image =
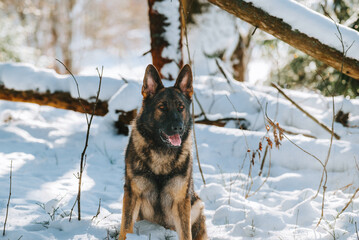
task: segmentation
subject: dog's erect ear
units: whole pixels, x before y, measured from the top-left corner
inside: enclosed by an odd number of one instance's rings
[[[192,85],[193,79],[191,67],[187,64],[181,69],[181,70],[178,76],[175,84],[174,87],[177,88],[184,94],[188,97],[191,98],[193,94],[193,87]]]
[[[152,64],[149,64],[146,69],[145,71],[145,75],[143,80],[142,93],[143,97],[145,98],[154,96],[160,89],[164,88],[161,79],[157,70]]]

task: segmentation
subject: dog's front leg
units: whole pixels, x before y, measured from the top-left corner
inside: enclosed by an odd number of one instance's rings
[[[175,228],[180,240],[192,240],[191,227],[191,221],[190,217],[191,209],[191,204],[190,199],[187,195],[184,199],[174,203],[172,210],[174,218]]]
[[[130,192],[130,191],[125,185],[124,190],[123,205],[122,212],[122,216],[121,227],[120,231],[119,240],[125,240],[126,238],[126,234],[129,233],[133,233],[133,229],[134,223],[136,220],[138,216],[141,203],[140,198],[134,194]]]

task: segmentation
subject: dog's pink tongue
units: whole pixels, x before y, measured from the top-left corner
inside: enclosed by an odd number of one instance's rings
[[[173,146],[180,146],[181,144],[181,139],[179,134],[174,134],[176,135],[168,136],[168,138],[170,142]]]

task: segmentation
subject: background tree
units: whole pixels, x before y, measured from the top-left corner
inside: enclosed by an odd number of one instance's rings
[[[240,31],[239,29],[238,32],[238,40],[235,49],[232,54],[230,60],[232,64],[233,74],[234,79],[239,80],[237,81],[244,82],[246,79],[246,75],[248,63],[249,63],[252,49],[253,49],[251,45],[253,35],[254,27],[250,27],[246,26],[245,30]]]
[[[149,11],[148,9],[151,43],[151,47],[152,61],[159,72],[162,78],[173,80],[179,70],[183,65],[182,42],[181,13],[180,15],[181,7],[180,0],[148,0]]]
[[[51,44],[51,49],[55,51],[54,54],[57,58],[62,59],[63,63],[70,69],[74,69],[73,62],[72,52],[73,32],[73,28],[74,8],[77,0],[70,0],[66,1],[54,0],[56,1],[51,1],[50,10],[51,33],[52,37]],[[61,73],[65,73],[64,68],[55,63],[55,70]]]

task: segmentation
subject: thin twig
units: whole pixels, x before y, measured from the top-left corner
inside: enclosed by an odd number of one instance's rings
[[[260,168],[260,172],[259,172],[258,176],[261,176],[263,169],[264,165],[268,150],[268,145],[266,145],[265,152],[264,151],[264,156],[263,156]]]
[[[298,145],[289,138],[288,137],[287,135],[283,133],[283,135],[288,141],[301,150],[305,153],[317,160],[323,168],[324,170],[325,168],[324,174],[325,172],[325,178],[327,178],[327,172],[324,164],[319,158],[312,154],[307,151]],[[316,198],[317,195],[314,195],[312,199]]]
[[[253,36],[258,28],[257,26],[256,26],[253,31],[251,35]]]
[[[352,202],[354,198],[355,198],[357,193],[359,192],[359,188],[358,187],[348,202],[345,206],[341,211],[341,212],[338,213],[336,217],[337,218],[345,211]]]
[[[80,169],[79,176],[78,193],[77,197],[78,215],[78,219],[80,222],[81,218],[81,195],[82,177],[85,166],[86,160],[86,150],[87,150],[90,133],[91,126],[94,115],[99,98],[101,87],[103,72],[103,66],[100,74],[98,68],[96,68],[99,78],[99,84],[95,102],[92,114],[91,113],[90,119],[87,125],[87,130],[85,144],[83,151],[81,154]]]
[[[112,213],[109,214],[96,222],[95,224],[97,225],[102,221],[106,219],[110,216],[114,214]]]
[[[206,184],[206,183],[203,172],[201,167],[199,155],[198,150],[196,135],[195,130],[194,108],[194,104],[192,101],[192,111],[193,129],[193,133],[195,146],[196,152],[197,161],[200,173],[201,173],[202,180],[204,184],[205,186]],[[182,21],[185,32],[185,43],[187,50],[188,55],[189,65],[192,65],[192,61],[191,60],[189,47],[188,40],[186,22],[187,18],[185,13],[183,5],[182,0],[180,0],[180,5],[183,16],[185,18],[184,21]],[[194,97],[201,109],[203,116],[204,114],[205,119],[207,119],[204,111],[196,96],[195,91],[194,93]]]
[[[99,203],[96,215],[93,216],[92,220],[93,220],[98,217],[99,213],[100,215],[101,205],[101,197],[99,200]]]
[[[78,219],[80,222],[81,218],[81,195],[82,177],[83,173],[86,163],[86,152],[88,145],[89,138],[91,125],[99,99],[100,92],[101,88],[103,73],[103,67],[102,65],[101,74],[98,68],[96,68],[99,78],[99,84],[96,97],[94,107],[89,120],[87,113],[84,110],[87,124],[87,130],[86,134],[85,145],[83,150],[81,154],[80,166],[80,170],[77,177],[79,181],[78,184],[78,193],[74,204],[71,210],[70,215],[69,221],[71,221],[72,213],[77,201],[78,211]],[[65,64],[60,61],[61,60],[56,59],[57,61],[61,63],[70,74],[72,77],[76,85],[78,96],[79,101],[80,105],[84,108],[81,101],[79,86],[77,81],[75,77]]]
[[[328,13],[327,15],[333,22],[334,23],[339,34],[340,35],[335,34],[338,39],[339,40],[341,44],[342,50],[343,55],[342,60],[341,66],[339,79],[337,82],[337,84],[341,83],[343,74],[344,62],[344,61],[346,57],[347,53],[351,47],[352,47],[355,42],[355,40],[351,43],[347,49],[345,50],[344,40],[338,24],[336,20],[334,20]],[[322,4],[322,8],[325,13],[326,13],[325,7]]]
[[[248,195],[247,198],[248,198],[256,194],[262,187],[267,181],[270,175],[271,163],[271,153],[269,150],[269,152],[270,158],[269,156],[268,170],[267,175],[265,179],[261,184],[253,193]],[[266,150],[268,149],[268,145],[267,144]],[[264,164],[264,160],[263,158],[263,162]]]
[[[321,215],[318,222],[316,226],[317,228],[320,224],[322,219],[323,219],[324,215],[324,209],[325,199],[325,195],[327,187],[324,185],[323,186],[323,195],[322,202],[321,211]]]
[[[75,207],[78,199],[76,198],[74,203],[70,211],[69,218],[69,222],[71,222],[72,218],[72,214]]]
[[[231,101],[227,95],[225,95],[227,99],[231,105],[234,110],[236,114],[236,119],[238,122],[238,123],[240,127],[240,122],[238,116],[237,117],[238,112],[232,101]],[[241,128],[245,141],[247,149],[248,150],[249,150],[249,146],[246,135],[243,129]]]
[[[247,184],[246,189],[247,187],[246,191],[245,196],[246,200],[249,196],[249,194],[252,188],[253,184],[252,169],[254,167],[252,167],[254,164],[253,165],[251,161],[249,164],[250,166],[249,165],[248,177],[248,181],[251,183]]]
[[[183,23],[185,39],[185,45],[187,50],[188,58],[189,65],[192,66],[192,62],[190,54],[189,45],[187,30],[186,21],[187,23],[187,14],[186,14],[184,9],[182,0],[180,0],[180,3],[182,14],[184,18]],[[202,114],[207,121],[207,117],[205,112],[202,106],[197,97],[196,93],[194,91],[194,98],[196,101],[201,110],[201,116]]]
[[[326,9],[324,5],[322,4],[320,4],[321,7],[323,11],[324,15],[330,18],[334,21],[332,17]]]
[[[206,183],[203,172],[201,167],[198,151],[198,149],[195,130],[194,111],[194,104],[192,101],[192,112],[193,126],[193,130],[194,140],[196,152],[197,161],[200,173],[201,173],[202,180],[204,184],[205,186],[206,184]]]
[[[298,145],[290,139],[287,135],[283,133],[283,135],[288,141],[301,150],[305,153],[317,160],[324,169],[324,164],[319,158],[312,154],[307,151]],[[265,115],[265,116],[267,120],[268,121],[274,124],[274,123],[268,116],[266,112]]]
[[[147,51],[142,54],[142,56],[144,56],[152,52],[152,49],[151,49]]]
[[[334,96],[332,96],[332,112],[333,110],[332,117],[332,126],[331,133],[330,144],[325,162],[324,161],[324,166],[321,179],[317,193],[314,198],[318,195],[320,188],[321,185],[323,181],[324,175],[325,177],[325,178],[323,186],[323,196],[322,201],[321,216],[317,224],[318,227],[324,215],[324,214],[325,194],[327,186],[326,187],[327,181],[327,174],[324,173],[327,172],[327,169],[326,169],[330,156],[332,146],[333,142],[334,131],[335,113]]]
[[[233,86],[232,86],[230,81],[222,66],[220,64],[217,58],[216,57],[215,61],[218,68],[226,80],[232,91],[233,93],[234,91]]]
[[[314,136],[309,134],[303,133],[298,133],[287,130],[282,127],[281,127],[284,133],[285,133],[293,135],[302,135],[309,138],[317,139],[318,138]]]
[[[80,92],[78,83],[74,75],[73,74],[67,67],[63,62],[58,59],[55,60],[57,61],[64,66],[67,71],[72,77],[76,85],[78,96],[78,100],[81,106],[82,107],[85,114],[86,119],[87,123],[89,122],[88,117],[86,113],[85,107],[84,106],[81,100]]]
[[[326,125],[322,123],[313,116],[306,111],[301,107],[293,100],[283,92],[281,88],[276,84],[272,82],[271,85],[271,86],[275,88],[289,101],[296,107],[311,119],[319,125],[324,129],[331,134],[332,134],[332,132]],[[333,132],[334,137],[338,140],[340,140],[340,136]]]
[[[335,191],[335,195],[338,190],[345,191],[350,187],[353,186],[353,183],[350,183],[346,185],[347,186],[342,187]]]
[[[247,192],[245,194],[245,198],[247,198],[253,195],[249,195],[250,192],[253,185],[252,170],[252,165],[254,165],[254,163],[250,162],[250,165],[248,174],[248,178],[250,182],[246,187],[247,188]],[[238,114],[238,112],[232,101],[231,101],[227,95],[225,95],[230,103],[232,107],[236,113],[236,117],[237,117],[238,124],[240,124],[237,114]],[[241,128],[245,141],[245,142],[247,149],[247,153],[249,152],[250,150],[246,135],[243,129]],[[257,100],[259,101],[258,98]],[[253,159],[253,154],[252,157]],[[246,153],[246,157],[247,155]]]
[[[335,108],[334,95],[332,92],[332,112],[333,110],[332,116],[331,137],[330,141],[330,145],[328,151],[327,157],[325,162],[320,184],[321,185],[323,180],[324,174],[327,170],[326,169],[327,164],[329,160],[330,155],[333,141],[334,130],[335,114]],[[343,57],[341,65],[340,78],[339,76],[338,82],[341,82],[342,80],[343,75],[344,59],[345,58],[348,51],[352,46],[354,44],[354,40],[352,43],[345,51],[345,49],[343,37],[338,25],[337,22],[332,19],[335,24],[336,27],[339,34],[339,35],[340,36],[336,35],[340,42],[341,42],[342,50]],[[327,186],[326,187],[327,179],[327,175],[326,173],[323,188],[323,194],[322,203],[321,216],[317,224],[318,227],[324,215],[325,194]],[[349,205],[352,200],[353,199],[351,199],[348,204],[342,211],[344,211]],[[359,187],[355,193],[354,192],[353,198],[356,194],[359,189]],[[318,194],[320,189],[319,188],[317,193]],[[337,215],[338,217],[342,212]]]
[[[194,91],[194,95],[193,93],[194,98],[196,101],[201,111],[201,115],[200,113],[199,116],[203,116],[204,118],[204,120],[208,120],[208,119],[204,110],[204,109],[199,101],[199,99],[198,99],[196,94]]]
[[[6,227],[8,216],[9,206],[11,197],[12,181],[12,166],[13,160],[11,160],[10,171],[10,184],[9,195],[7,204],[6,213],[4,224],[3,231],[3,236],[5,236],[6,231]]]

